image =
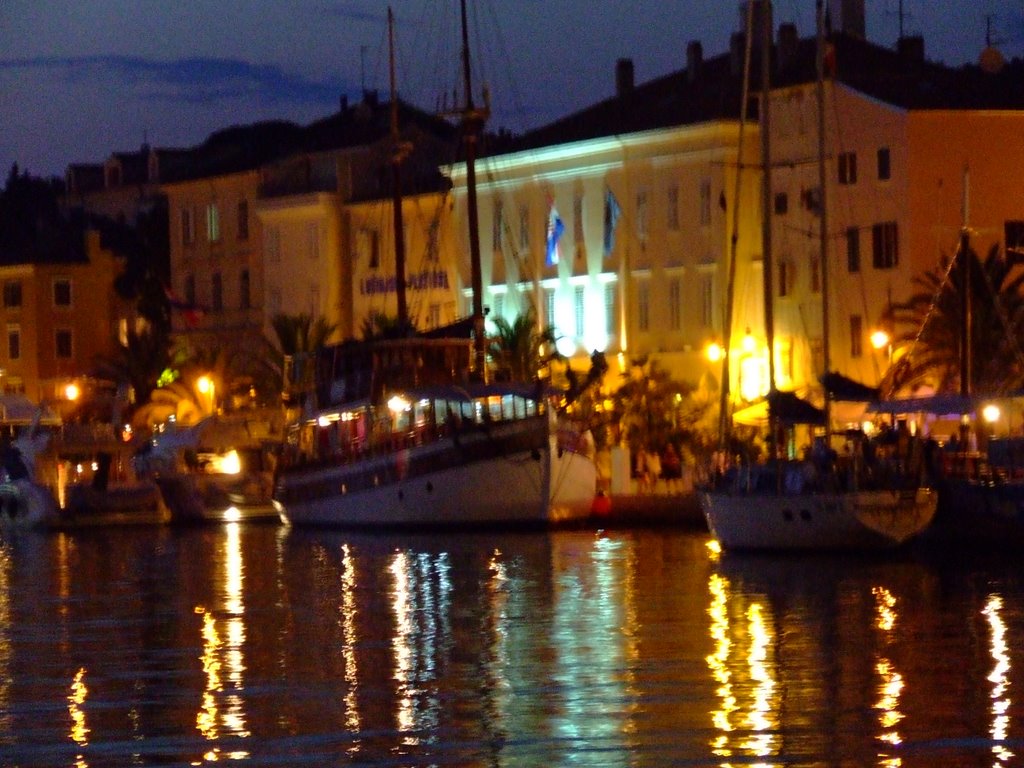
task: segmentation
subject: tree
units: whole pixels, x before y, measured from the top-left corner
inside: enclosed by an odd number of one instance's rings
[[[557,333],[554,326],[549,325],[543,328],[538,328],[536,313],[531,307],[510,322],[502,316],[494,320],[496,334],[488,340],[488,353],[494,366],[496,378],[520,381],[535,381],[538,377],[538,371],[553,360],[560,359],[560,355],[555,348]]]
[[[119,387],[129,388],[129,402],[140,405],[148,401],[152,392],[158,388],[161,376],[171,363],[171,344],[167,335],[148,326],[140,330],[129,330],[125,343],[119,343],[111,355],[99,357],[94,364],[93,373],[96,377],[112,381]]]
[[[883,393],[890,394],[924,385],[932,387],[938,392],[957,393],[960,387],[963,274],[957,261],[943,257],[938,268],[913,279],[919,290],[905,303],[893,305],[888,317],[898,331],[894,344],[897,354],[883,381]],[[971,306],[971,389],[992,394],[1013,391],[1024,385],[1024,357],[1019,339],[1024,326],[1024,275],[1002,256],[998,247],[993,247],[984,261],[969,247],[963,254],[970,272]]]

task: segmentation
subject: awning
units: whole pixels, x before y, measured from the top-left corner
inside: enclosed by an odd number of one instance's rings
[[[894,399],[872,402],[868,407],[868,412],[898,415],[899,414],[928,413],[938,415],[960,415],[970,413],[975,410],[979,402],[978,398],[964,398],[959,395],[951,394],[937,394],[919,397]]]
[[[835,401],[852,402],[867,402],[878,401],[880,394],[878,388],[869,386],[833,371],[822,375],[818,380]]]
[[[733,423],[749,426],[766,426],[770,415],[779,422],[786,425],[803,424],[824,426],[824,412],[809,402],[798,397],[795,393],[775,391],[762,400],[733,413]]]

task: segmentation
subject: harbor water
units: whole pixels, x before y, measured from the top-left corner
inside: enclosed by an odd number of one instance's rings
[[[196,766],[227,762],[242,766],[995,766],[1024,765],[1024,567],[983,553],[940,557],[913,552],[881,557],[717,555],[703,530],[627,529],[560,532],[394,535],[292,529],[262,522],[185,528],[139,526],[50,533],[5,534],[0,544],[0,763],[4,766]]]

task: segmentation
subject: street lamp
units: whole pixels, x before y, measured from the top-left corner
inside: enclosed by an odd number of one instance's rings
[[[199,392],[203,395],[208,395],[209,399],[209,412],[211,415],[216,413],[215,384],[213,380],[210,376],[203,374],[197,381],[196,385]]]

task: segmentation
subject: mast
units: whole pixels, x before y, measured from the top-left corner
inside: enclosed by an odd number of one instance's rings
[[[769,393],[775,393],[773,278],[774,264],[772,254],[771,211],[772,207],[771,159],[770,150],[770,74],[772,37],[770,0],[761,0],[761,106],[762,201],[763,291],[765,331],[768,357]],[[777,451],[774,419],[769,416],[770,439],[769,444],[769,458],[776,459]]]
[[[398,105],[396,87],[394,47],[394,18],[392,9],[389,5],[388,10],[389,56],[389,64],[391,99],[390,112],[390,134],[392,145],[391,163],[392,175],[392,195],[396,280],[397,316],[399,328],[404,332],[409,327],[409,319],[406,295],[405,247],[400,166],[411,149],[408,143],[400,142],[398,127]]]
[[[971,394],[972,363],[971,354],[972,319],[971,272],[969,255],[969,231],[968,227],[969,211],[969,169],[965,166],[963,175],[962,222],[958,252],[959,266],[961,277],[961,317],[962,315],[960,346],[960,394],[966,403]]]
[[[478,150],[479,137],[488,115],[487,104],[478,110],[474,106],[472,91],[466,5],[465,0],[460,0],[463,74],[465,97],[465,105],[461,113],[467,175],[467,214],[469,221],[469,239],[471,266],[471,285],[473,297],[472,317],[474,332],[474,364],[477,375],[486,380],[486,368],[485,321],[483,307],[483,294],[476,184],[475,162]]]
[[[827,179],[825,157],[826,150],[825,121],[825,24],[823,4],[822,0],[817,0],[817,42],[818,160],[819,204],[819,231],[820,265],[822,285],[822,343],[824,376],[829,373],[831,361],[829,306],[829,271],[826,190]],[[825,445],[831,446],[831,395],[827,384],[824,389]]]
[[[723,332],[725,349],[723,357],[719,409],[719,448],[724,449],[728,443],[730,420],[728,409],[730,389],[730,356],[735,295],[735,285],[737,266],[738,237],[741,181],[744,164],[744,140],[748,99],[751,52],[751,41],[753,26],[753,4],[748,4],[746,20],[746,40],[741,97],[739,133],[737,148],[737,165],[726,293],[726,305]]]

